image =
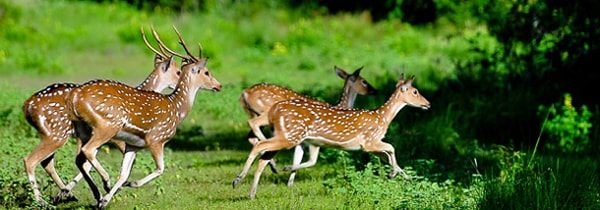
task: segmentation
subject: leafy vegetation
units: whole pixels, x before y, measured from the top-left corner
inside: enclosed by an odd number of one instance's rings
[[[110,78],[130,84],[137,84],[150,71],[152,55],[142,43],[139,30],[153,25],[167,45],[177,50],[177,38],[170,27],[177,26],[190,46],[201,42],[205,54],[211,57],[208,66],[225,87],[218,93],[199,92],[192,112],[179,127],[176,137],[167,144],[165,173],[140,189],[122,189],[109,206],[127,209],[248,209],[346,209],[350,208],[405,209],[596,209],[600,200],[598,125],[597,97],[586,97],[583,91],[598,79],[596,72],[580,70],[597,55],[598,16],[592,11],[600,7],[592,1],[576,1],[579,6],[563,5],[556,1],[474,1],[461,4],[443,0],[386,1],[352,4],[355,8],[339,8],[321,1],[99,1],[80,1],[0,0],[0,135],[5,146],[0,148],[0,206],[7,209],[44,207],[33,201],[22,160],[38,143],[38,136],[22,116],[21,103],[33,93],[54,82],[83,82],[97,78]],[[371,109],[380,106],[389,97],[401,72],[416,76],[415,85],[433,105],[428,112],[405,107],[390,126],[385,140],[395,146],[400,164],[414,178],[413,182],[384,178],[390,168],[370,154],[323,148],[316,167],[299,171],[294,187],[285,187],[288,173],[264,173],[256,200],[247,200],[251,175],[236,189],[231,189],[231,182],[241,168],[250,147],[245,139],[249,129],[246,123],[248,117],[238,105],[239,92],[248,86],[262,82],[282,85],[331,103],[337,102],[342,82],[333,75],[334,64],[348,70],[365,66],[361,74],[381,91],[376,97],[358,97],[356,107]],[[58,172],[66,181],[77,172],[74,166],[75,143],[71,142],[56,154]],[[56,204],[57,209],[83,209],[95,204],[88,187],[80,183],[75,189],[79,202]],[[98,155],[113,178],[117,177],[121,155],[108,145]],[[154,163],[147,152],[137,157],[131,179],[137,179],[154,170]],[[59,191],[39,166],[37,176],[47,201]],[[291,151],[282,151],[276,157],[279,166],[291,163]],[[432,18],[415,14],[433,9]],[[412,5],[429,5],[414,10]]]
[[[589,135],[592,125],[589,121],[592,116],[592,114],[585,105],[580,107],[579,111],[572,104],[572,98],[570,94],[565,94],[564,97],[563,104],[559,106],[559,110],[556,109],[554,105],[548,107],[540,106],[540,111],[548,113],[551,117],[544,128],[544,132],[548,133],[550,142],[544,144],[551,150],[558,150],[564,153],[580,153],[585,152],[590,149],[590,140]]]

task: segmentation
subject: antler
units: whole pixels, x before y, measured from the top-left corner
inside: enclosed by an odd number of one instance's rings
[[[177,28],[173,25],[173,27],[178,36],[178,37],[180,41],[179,43],[181,44],[188,55],[194,62],[198,62],[199,60],[191,53],[187,47],[187,46],[180,33]],[[200,45],[200,59],[202,55],[202,49]]]
[[[201,43],[198,43],[199,51],[199,58],[202,58],[203,50]]]
[[[155,39],[156,39],[158,43],[162,50],[163,49],[164,49],[170,53],[174,55],[183,59],[190,59],[188,56],[180,54],[174,51],[169,48],[160,40],[159,36],[155,30],[152,24],[151,26],[151,30]]]
[[[147,47],[152,51],[158,55],[160,55],[163,59],[167,59],[170,57],[168,56],[167,56],[163,48],[159,44],[159,46],[161,50],[160,52],[154,48],[150,44],[147,39],[144,32],[143,26],[140,27],[142,38]]]

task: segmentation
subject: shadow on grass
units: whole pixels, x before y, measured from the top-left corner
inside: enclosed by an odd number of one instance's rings
[[[176,150],[189,151],[194,151],[225,150],[236,150],[249,151],[252,147],[247,141],[249,129],[248,132],[233,131],[216,133],[208,135],[206,135],[201,126],[189,126],[191,127],[178,128],[177,134],[173,138],[173,139],[166,144],[166,147]]]

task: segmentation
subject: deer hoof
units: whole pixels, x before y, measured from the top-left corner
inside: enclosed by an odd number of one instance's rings
[[[101,210],[106,208],[108,203],[108,200],[104,199],[100,199],[102,200],[99,200],[98,205],[98,209],[102,209]]]
[[[398,172],[399,171],[392,171],[389,175],[388,173],[388,178],[391,179],[397,176]]]
[[[237,185],[238,185],[240,181],[240,177],[239,176],[233,181],[232,185],[234,189],[235,189]]]
[[[60,191],[54,199],[54,203],[57,203],[78,201],[78,200],[74,195],[71,190],[65,189],[61,189]]]
[[[124,187],[131,187],[133,188],[138,187],[140,186],[136,183],[138,182],[133,182],[127,181],[121,186]]]

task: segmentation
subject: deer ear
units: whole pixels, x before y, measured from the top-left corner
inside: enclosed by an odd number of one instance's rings
[[[162,72],[167,72],[167,71],[169,67],[173,62],[174,61],[174,57],[172,55],[168,60],[160,62],[156,62],[157,59],[159,59],[155,57],[155,65],[161,65],[161,67],[160,67]],[[162,61],[162,58],[161,59]]]
[[[404,73],[402,73],[399,80],[398,81],[396,85],[396,88],[400,87],[399,86],[404,84]]]
[[[362,66],[356,70],[352,73],[352,76],[351,74],[349,78],[352,82],[356,82],[356,81],[360,75],[360,73],[364,66]]]
[[[166,66],[170,66],[172,62],[173,64],[174,60],[174,57],[172,56],[171,55],[168,59],[166,64],[168,65]]]
[[[410,79],[404,82],[401,87],[401,91],[403,92],[409,89],[412,85],[413,79],[414,81],[415,76],[413,75]]]
[[[206,66],[209,59],[208,55],[207,57],[206,57],[201,61],[199,62],[202,62],[201,68],[207,67]]]
[[[337,76],[343,79],[346,79],[348,77],[348,73],[344,72],[346,71],[342,69],[337,66],[334,66],[334,69]]]
[[[161,55],[157,54],[155,54],[154,61],[154,66],[155,68],[163,62],[163,59]]]

